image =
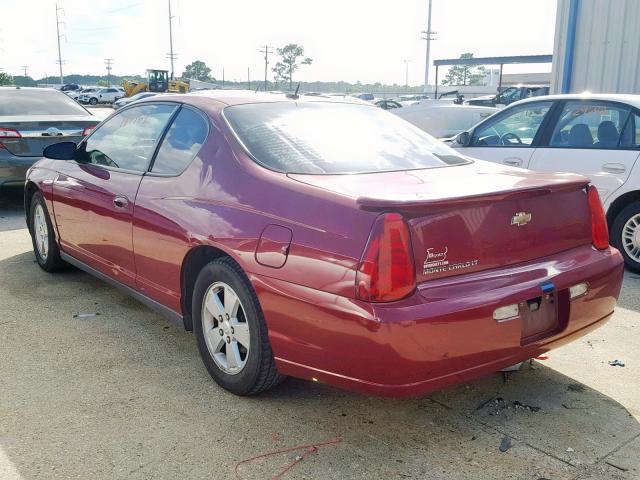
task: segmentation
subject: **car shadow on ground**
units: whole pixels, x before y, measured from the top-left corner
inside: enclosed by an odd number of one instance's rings
[[[38,268],[30,251],[0,260],[0,451],[0,477],[26,480],[40,478],[233,478],[236,463],[262,453],[340,437],[339,444],[322,447],[296,465],[289,478],[425,478],[454,479],[515,478],[519,479],[632,478],[637,472],[606,464],[640,434],[639,422],[615,400],[537,361],[504,378],[500,373],[422,398],[394,399],[363,396],[309,381],[291,379],[259,397],[238,398],[215,386],[199,359],[192,334],[170,325],[145,307],[102,282],[75,269],[51,276]],[[270,478],[304,453],[304,449],[257,460],[239,467],[242,478]]]
[[[21,229],[26,227],[24,216],[23,197],[23,189],[20,187],[0,187],[0,232]]]

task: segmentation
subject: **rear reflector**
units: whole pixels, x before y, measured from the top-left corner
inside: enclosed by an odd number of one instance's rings
[[[7,138],[21,138],[21,134],[16,130],[10,128],[0,127],[0,139]]]
[[[398,300],[407,296],[416,288],[415,267],[412,254],[408,227],[402,216],[396,213],[387,213],[378,217],[375,222],[356,275],[356,295],[362,300],[372,302],[386,302]]]
[[[493,311],[493,319],[499,322],[515,318],[519,316],[519,308],[518,304],[513,304],[500,307]]]
[[[588,287],[587,283],[581,283],[570,287],[569,290],[570,295],[570,299],[572,300],[583,295],[587,293],[588,289]]]
[[[597,189],[594,185],[588,185],[588,201],[591,213],[592,227],[592,242],[595,248],[601,250],[606,250],[609,246],[609,236],[606,218],[600,199]]]

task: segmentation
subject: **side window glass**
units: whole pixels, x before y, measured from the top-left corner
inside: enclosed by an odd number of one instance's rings
[[[546,115],[552,106],[552,102],[536,102],[538,103],[522,105],[511,109],[507,115],[494,120],[490,120],[475,130],[473,138],[472,145],[477,146],[508,147],[529,146],[531,145]]]
[[[113,167],[131,171],[140,172],[145,171],[160,136],[171,116],[177,107],[172,105],[158,104],[134,107],[123,111],[98,127],[94,133],[88,138],[82,148],[82,162]]]
[[[567,102],[562,111],[551,138],[550,146],[554,147],[577,148],[616,148],[629,113],[629,109],[604,103],[587,102]]]
[[[151,171],[155,173],[166,174],[179,174],[183,172],[197,154],[205,140],[208,132],[208,126],[202,115],[190,109],[183,107],[176,117],[168,131],[159,149],[152,167]]]
[[[627,148],[640,148],[640,116],[637,114],[632,114],[627,121],[621,136],[620,143],[620,147]]]

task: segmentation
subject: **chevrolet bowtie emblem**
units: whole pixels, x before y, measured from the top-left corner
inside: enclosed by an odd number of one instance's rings
[[[511,225],[514,225],[519,227],[528,224],[531,220],[532,216],[531,213],[521,212],[517,212],[511,219]]]

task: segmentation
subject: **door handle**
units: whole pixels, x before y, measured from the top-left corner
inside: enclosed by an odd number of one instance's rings
[[[503,163],[512,166],[516,166],[518,167],[522,165],[522,159],[518,158],[507,158],[503,160]]]
[[[113,203],[116,208],[124,209],[128,206],[129,202],[127,198],[123,196],[117,196],[113,198]]]
[[[610,173],[619,174],[623,173],[627,170],[626,169],[625,165],[618,163],[608,163],[602,165],[602,169],[606,172]]]

